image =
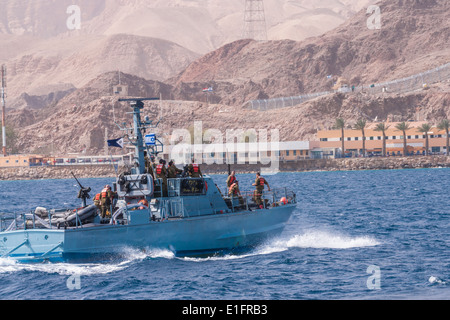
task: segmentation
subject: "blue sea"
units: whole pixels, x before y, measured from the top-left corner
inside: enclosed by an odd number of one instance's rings
[[[423,169],[419,170],[398,170],[343,172],[284,173],[266,177],[272,188],[286,186],[296,191],[299,202],[298,206],[281,236],[271,240],[250,251],[235,255],[215,255],[193,258],[176,257],[169,251],[148,249],[144,251],[131,249],[116,259],[109,261],[71,264],[57,263],[23,264],[10,259],[0,259],[0,299],[9,300],[248,300],[449,300],[450,292],[450,169]],[[0,212],[17,213],[30,211],[38,206],[53,208],[73,207],[79,205],[77,181],[70,180],[0,181]],[[107,183],[112,183],[113,179],[79,179],[83,185],[99,191]],[[238,177],[242,189],[250,189],[255,175],[245,174]],[[227,176],[217,175],[213,177],[222,190]]]

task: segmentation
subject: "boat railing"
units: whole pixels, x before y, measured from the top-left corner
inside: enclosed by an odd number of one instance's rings
[[[40,217],[35,211],[31,211],[28,213],[21,213],[19,214],[15,213],[12,215],[3,215],[0,220],[0,232],[8,232],[17,230],[38,229],[57,229],[69,227],[78,229],[83,227],[82,221],[79,215],[79,209],[73,210],[71,214],[74,215],[74,222],[60,221],[64,223],[55,223],[55,219],[54,217],[62,212],[70,212],[64,209],[60,210],[52,210],[47,213],[47,219]]]
[[[256,191],[242,191],[237,194],[230,195],[227,197],[223,197],[228,206],[233,212],[236,211],[248,210],[257,209],[267,209],[272,207],[276,207],[289,204],[293,204],[297,202],[296,195],[293,191],[289,190],[286,187],[281,189],[272,189],[269,191],[264,191],[260,192]]]

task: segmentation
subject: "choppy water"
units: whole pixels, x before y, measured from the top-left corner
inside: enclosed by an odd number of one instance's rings
[[[110,262],[77,264],[60,263],[24,264],[8,259],[0,259],[0,299],[78,299],[225,300],[380,299],[450,299],[450,203],[448,192],[450,185],[450,169],[428,170],[370,171],[354,172],[283,173],[268,178],[272,187],[286,185],[295,190],[299,199],[299,204],[282,235],[249,252],[239,255],[214,256],[199,258],[178,258],[168,251],[154,250],[138,251],[133,249],[125,250],[122,257]],[[43,180],[39,181],[0,181],[0,212],[27,212],[37,206],[60,207],[77,205],[79,201],[75,198],[78,190],[73,180]],[[98,190],[112,179],[81,179],[82,184]],[[253,175],[239,176],[241,187],[252,184]],[[224,186],[226,176],[214,176],[219,186]]]

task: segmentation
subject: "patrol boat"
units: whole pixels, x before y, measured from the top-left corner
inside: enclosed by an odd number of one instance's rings
[[[100,217],[97,206],[86,204],[91,190],[80,185],[78,197],[83,201],[81,207],[70,210],[49,210],[45,208],[37,208],[28,213],[1,218],[0,241],[0,257],[13,259],[25,262],[42,261],[65,262],[101,259],[126,252],[127,248],[148,249],[168,249],[178,256],[186,256],[211,254],[251,248],[271,237],[281,234],[295,207],[297,202],[295,193],[285,188],[263,193],[258,205],[252,193],[244,193],[239,197],[228,197],[223,195],[210,176],[205,175],[201,178],[181,177],[167,180],[167,194],[162,193],[162,182],[146,172],[145,151],[153,155],[158,155],[164,146],[157,138],[154,145],[148,145],[143,134],[147,129],[158,127],[146,117],[141,121],[141,111],[146,100],[155,100],[159,98],[145,98],[143,99],[122,99],[118,101],[127,102],[133,110],[133,128],[121,128],[131,134],[130,142],[135,148],[135,164],[129,171],[119,175],[113,185],[117,198],[110,210],[111,214],[105,218]]]

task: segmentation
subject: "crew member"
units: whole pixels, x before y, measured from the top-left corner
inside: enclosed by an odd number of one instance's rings
[[[154,171],[155,165],[154,160],[154,156],[148,156],[146,151],[144,151],[145,157],[145,162],[146,172],[152,176],[154,178],[155,178]]]
[[[175,165],[174,161],[172,159],[169,163],[168,174],[168,178],[177,178],[177,176],[183,172],[182,170],[178,169]]]
[[[111,205],[114,198],[114,193],[109,185],[106,185],[100,194],[101,213],[101,217],[104,218],[108,215],[109,210],[111,209]]]
[[[192,159],[192,163],[189,165],[188,169],[190,176],[190,177],[195,178],[203,177],[199,166],[198,164],[194,162],[194,159]]]
[[[163,197],[167,197],[168,196],[167,177],[167,170],[165,166],[166,162],[164,159],[160,159],[159,163],[160,164],[156,166],[156,177],[157,179],[161,179],[162,185],[161,184]]]
[[[101,205],[100,198],[101,194],[99,192],[94,198],[94,205],[98,208],[96,209],[101,210]]]
[[[228,190],[228,196],[231,197],[235,197],[237,196],[239,200],[241,206],[244,206],[245,204],[244,200],[241,195],[240,188],[239,190],[239,185],[237,180],[235,180]]]
[[[270,187],[267,181],[262,177],[261,176],[259,172],[257,172],[256,175],[256,179],[254,184],[251,185],[256,187],[256,188],[254,192],[254,201],[258,204],[256,205],[262,206],[263,202],[262,201],[262,196],[264,189],[264,185],[267,185],[268,189],[268,191],[270,191]]]
[[[238,182],[237,180],[229,187],[228,192],[229,197],[239,195],[241,195],[239,188]]]
[[[230,176],[228,176],[226,183],[227,184],[227,188],[230,188],[233,183],[237,181],[236,177],[235,176],[235,171],[232,171]]]

